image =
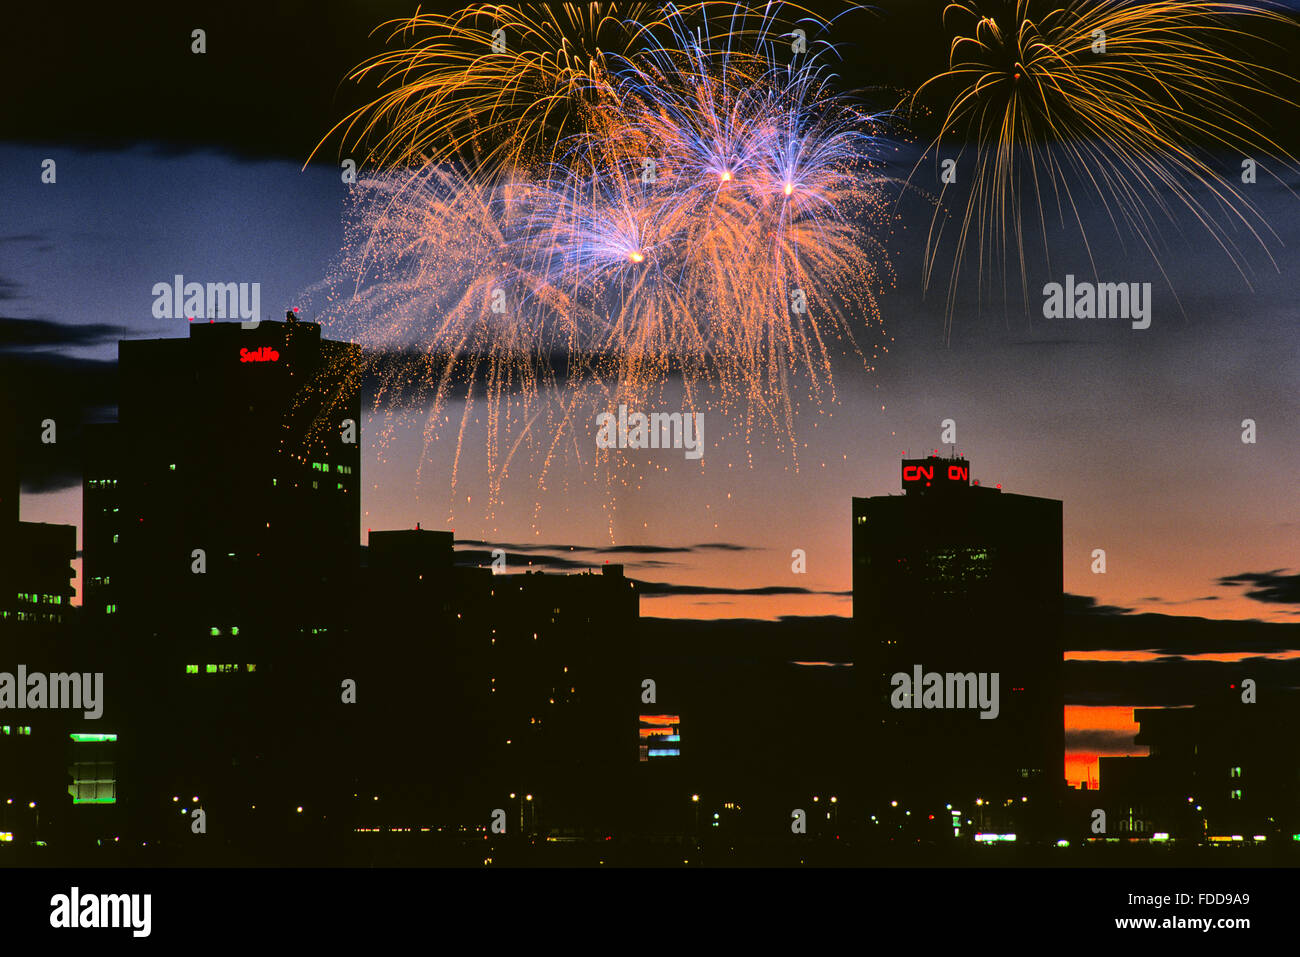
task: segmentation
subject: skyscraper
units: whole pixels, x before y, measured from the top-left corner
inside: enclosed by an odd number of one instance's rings
[[[1062,502],[1015,494],[971,482],[968,460],[935,456],[902,461],[902,494],[852,500],[853,589],[857,676],[863,700],[868,773],[877,792],[945,800],[1014,800],[1051,795],[1063,780],[1063,707],[1061,677],[1062,553]]]
[[[325,667],[354,598],[354,573],[359,545],[359,397],[351,374],[356,347],[321,339],[319,325],[290,319],[245,330],[237,323],[195,324],[187,338],[122,341],[119,349],[120,395],[118,424],[95,430],[87,449],[85,549],[89,612],[120,636],[122,668],[109,693],[133,695],[138,706],[123,749],[138,758],[134,779],[145,801],[160,800],[164,790],[265,788],[270,777],[283,782],[315,752],[311,727],[338,687]],[[280,730],[302,729],[301,738]]]

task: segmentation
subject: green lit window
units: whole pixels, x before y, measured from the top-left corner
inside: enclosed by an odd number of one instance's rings
[[[186,674],[198,674],[198,664],[186,664]]]
[[[105,611],[106,614],[112,614],[116,613],[117,609],[115,603],[111,603],[106,606]]]
[[[169,470],[174,471],[176,470],[176,464],[172,463],[173,464],[169,464]]]
[[[256,671],[257,667],[256,663],[251,663],[246,665],[246,670],[251,673]]]
[[[82,761],[75,764],[73,770],[73,784],[67,789],[75,804],[116,804],[116,778],[114,761]]]
[[[118,534],[114,534],[112,539],[113,543],[118,543],[119,539],[119,535]]]
[[[231,626],[231,636],[238,636],[240,631],[238,626]]]
[[[206,664],[205,669],[206,673],[211,674],[217,673],[217,664]]]
[[[210,631],[210,636],[220,636],[222,633],[219,627],[215,626],[211,626]]]

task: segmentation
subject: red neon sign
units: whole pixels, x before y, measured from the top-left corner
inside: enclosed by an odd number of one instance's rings
[[[964,459],[946,460],[931,456],[924,459],[904,460],[902,464],[902,483],[905,488],[952,488],[968,485],[970,481],[969,474],[969,463]]]
[[[281,353],[269,346],[264,346],[252,351],[245,348],[240,348],[240,362],[273,362],[278,361]]]

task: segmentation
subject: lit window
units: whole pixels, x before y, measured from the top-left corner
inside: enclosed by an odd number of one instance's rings
[[[207,674],[212,674],[217,672],[217,664],[208,664],[204,667]]]
[[[194,664],[186,664],[186,674],[198,674],[198,665]]]

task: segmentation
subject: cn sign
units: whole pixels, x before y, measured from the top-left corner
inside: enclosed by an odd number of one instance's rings
[[[969,463],[965,460],[948,460],[932,457],[921,460],[904,460],[902,466],[902,485],[904,489],[920,489],[936,487],[953,487],[969,485]]]

